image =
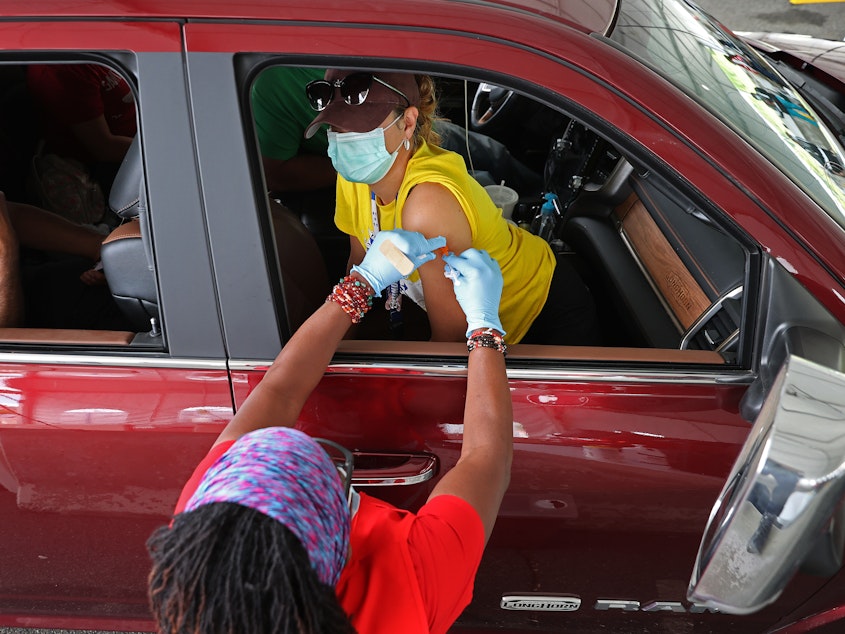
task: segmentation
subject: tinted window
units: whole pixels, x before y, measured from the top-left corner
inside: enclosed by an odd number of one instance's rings
[[[39,343],[45,339],[53,344],[102,345],[125,345],[158,328],[155,280],[150,266],[148,232],[139,214],[144,175],[137,141],[138,123],[133,86],[119,71],[101,64],[76,62],[3,65],[0,74],[2,121],[0,128],[0,182],[6,198],[0,234],[5,260],[2,272],[6,303],[0,308],[3,341]],[[49,334],[32,329],[50,329]]]

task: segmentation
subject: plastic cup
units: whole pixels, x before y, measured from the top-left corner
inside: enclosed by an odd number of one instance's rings
[[[519,197],[518,193],[511,188],[501,185],[489,185],[484,188],[496,206],[502,210],[503,217],[507,219],[511,219],[514,208]]]

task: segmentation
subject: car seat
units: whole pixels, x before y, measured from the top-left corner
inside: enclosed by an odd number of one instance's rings
[[[151,332],[155,335],[159,321],[159,311],[153,262],[148,236],[149,232],[146,193],[143,183],[143,166],[139,141],[136,135],[126,154],[113,182],[109,198],[109,207],[118,216],[126,221],[111,232],[105,239],[101,248],[101,259],[108,284],[115,301],[136,332]]]
[[[114,180],[109,199],[109,205],[113,212],[126,221],[111,232],[102,245],[101,258],[105,275],[115,301],[137,332],[150,332],[155,335],[159,325],[159,310],[147,214],[146,189],[143,182],[143,167],[140,146],[136,137],[129,149]],[[328,278],[324,261],[314,238],[297,216],[279,204],[271,201],[271,220],[278,260],[285,310],[289,331],[293,332],[321,305],[329,291]]]
[[[296,214],[286,207],[271,198],[269,201],[273,231],[281,279],[285,310],[288,326],[291,333],[295,331],[325,300],[330,290],[329,280],[325,262],[315,238]]]

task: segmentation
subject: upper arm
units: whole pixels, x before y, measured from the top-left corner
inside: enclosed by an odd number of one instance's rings
[[[471,600],[474,580],[483,552],[485,539],[484,528],[476,511],[464,501],[454,497],[442,496],[425,504],[417,515],[408,537],[409,550],[417,577],[431,631],[446,631]]]
[[[461,457],[457,464],[441,478],[429,497],[429,501],[444,495],[455,496],[469,503],[479,515],[483,524],[486,538],[491,534],[506,489],[510,480],[510,459],[494,451],[485,450]]]
[[[447,248],[452,252],[461,253],[472,246],[472,236],[469,223],[464,212],[455,196],[444,187],[433,183],[424,183],[416,186],[408,197],[402,213],[402,225],[404,229],[419,232],[428,237],[445,236]],[[425,264],[419,269],[433,341],[463,341],[466,329],[465,316],[455,297],[452,282],[443,275],[444,264],[439,256],[434,260]]]

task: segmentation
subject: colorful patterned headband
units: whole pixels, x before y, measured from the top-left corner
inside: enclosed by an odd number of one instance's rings
[[[208,469],[195,492],[186,505],[186,512],[213,502],[234,502],[258,511],[280,522],[295,534],[306,549],[313,568],[322,582],[332,586],[336,584],[346,561],[350,528],[350,515],[344,488],[334,464],[324,449],[307,434],[288,427],[270,427],[253,431],[241,437]]]

